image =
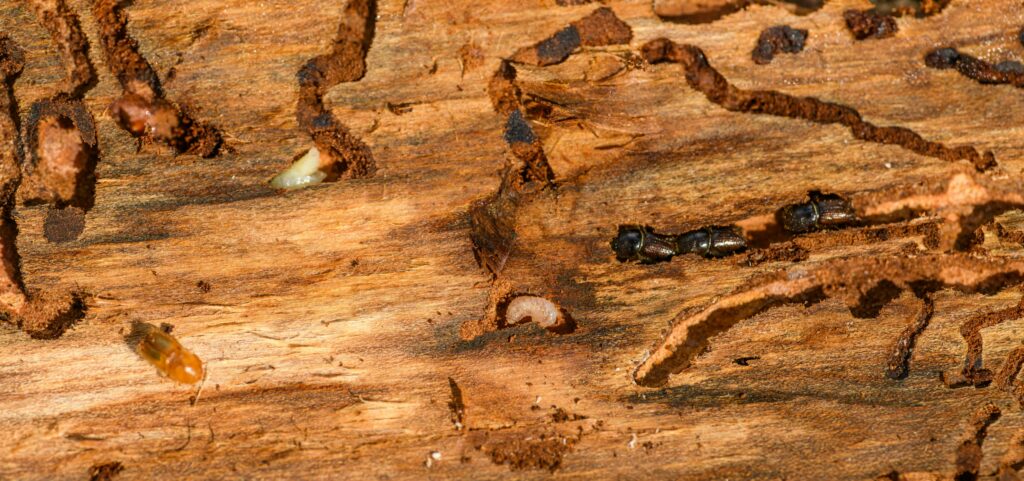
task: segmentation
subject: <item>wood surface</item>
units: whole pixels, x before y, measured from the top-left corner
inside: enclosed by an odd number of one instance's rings
[[[841,298],[779,306],[753,316],[712,338],[707,352],[656,388],[635,384],[633,370],[664,341],[674,318],[686,318],[765,275],[840,258],[896,256],[925,243],[920,234],[870,240],[828,232],[807,235],[805,261],[770,260],[750,266],[745,255],[711,261],[690,254],[654,266],[617,262],[608,244],[619,224],[640,223],[674,233],[714,224],[752,225],[817,189],[849,195],[895,191],[947,180],[971,164],[923,155],[902,147],[859,140],[843,125],[728,110],[687,85],[681,64],[643,62],[640,47],[659,37],[701,48],[712,66],[740,90],[770,90],[847,105],[875,125],[906,127],[929,141],[993,152],[998,166],[980,175],[1000,181],[1017,179],[1024,168],[1024,92],[1011,85],[983,85],[954,71],[927,68],[924,55],[946,46],[993,63],[1023,58],[1024,5],[1014,0],[954,0],[938,14],[900,17],[895,37],[858,41],[845,29],[844,10],[871,7],[866,1],[836,0],[803,15],[777,5],[753,5],[704,23],[679,23],[657,17],[650,0],[600,2],[381,0],[363,78],[330,86],[322,102],[372,152],[376,173],[285,193],[270,188],[267,181],[313,144],[296,119],[299,68],[332,49],[346,1],[138,0],[126,8],[129,32],[159,76],[165,95],[223,134],[222,151],[207,159],[134,138],[116,125],[107,108],[123,91],[105,62],[89,0],[73,0],[99,81],[84,92],[84,103],[95,118],[99,148],[95,202],[77,239],[56,243],[43,236],[49,205],[16,205],[17,245],[26,288],[83,291],[86,316],[57,339],[34,339],[11,324],[0,327],[0,480],[149,479],[877,479],[951,479],[978,458],[980,479],[1014,479],[1024,419],[1016,399],[995,385],[948,389],[939,374],[961,368],[966,348],[959,325],[972,316],[1018,305],[1018,287],[979,294],[942,289],[931,295],[935,312],[916,344],[905,380],[884,375],[891,348],[922,305],[907,291],[869,318],[854,317]],[[633,29],[629,45],[584,46],[559,65],[516,65],[523,102],[555,177],[553,185],[526,194],[514,210],[515,240],[497,277],[474,260],[469,208],[495,194],[511,153],[487,88],[501,62],[605,5]],[[58,49],[26,1],[0,0],[0,28],[27,52],[24,71],[13,87],[22,118],[34,101],[59,93],[67,75]],[[172,323],[174,335],[207,363],[202,390],[163,379],[124,342],[133,322]],[[549,297],[574,319],[573,332],[552,334],[531,324],[499,329],[495,300],[518,292]],[[984,228],[985,242],[968,256],[1020,258],[1024,214],[1012,210]],[[809,31],[805,49],[757,66],[750,55],[763,28],[784,24]],[[985,366],[996,371],[1024,338],[1024,319],[982,329]]]

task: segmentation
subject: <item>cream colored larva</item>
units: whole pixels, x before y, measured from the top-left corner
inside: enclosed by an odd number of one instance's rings
[[[321,157],[319,150],[314,146],[304,155],[293,163],[290,167],[273,178],[270,183],[274,188],[289,190],[298,189],[318,184],[324,180],[327,174],[319,170]]]
[[[550,328],[559,324],[561,316],[559,309],[554,303],[544,298],[535,296],[519,296],[512,300],[507,306],[505,318],[508,325],[514,325],[529,320],[536,323],[541,327]]]

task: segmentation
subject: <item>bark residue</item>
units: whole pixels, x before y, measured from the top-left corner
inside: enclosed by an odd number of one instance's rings
[[[1024,231],[1016,230],[1012,230],[1008,228],[1001,223],[995,221],[994,226],[997,237],[1002,241],[1015,244],[1024,245]]]
[[[916,153],[949,161],[966,160],[972,163],[977,170],[984,171],[997,165],[991,151],[981,155],[974,147],[966,146],[950,148],[940,143],[928,141],[912,130],[901,127],[879,127],[862,119],[858,111],[850,107],[809,97],[796,97],[774,91],[745,91],[734,86],[710,65],[703,51],[695,46],[678,44],[663,38],[650,41],[641,48],[644,56],[650,63],[673,62],[684,66],[686,80],[692,88],[701,92],[712,102],[730,111],[765,114],[802,119],[823,124],[839,124],[848,127],[855,138],[876,143],[898,145]]]
[[[298,72],[299,94],[296,110],[298,124],[310,135],[321,155],[320,170],[327,174],[325,181],[335,181],[342,178],[359,178],[372,176],[377,170],[370,148],[341,122],[324,103],[323,97],[330,88],[340,83],[359,81],[366,73],[365,58],[373,40],[376,20],[376,0],[352,0],[346,6],[330,52],[310,59]]]
[[[176,152],[211,157],[216,155],[222,144],[221,134],[216,128],[195,121],[190,114],[174,103],[165,99],[157,73],[139,51],[138,43],[129,35],[127,26],[128,18],[121,0],[94,0],[92,11],[99,25],[100,42],[106,57],[108,67],[121,84],[124,92],[109,108],[117,124],[134,136],[156,140],[173,148]]]
[[[515,214],[517,206],[517,199],[512,196],[504,196],[499,192],[479,201],[474,202],[469,208],[470,236],[473,247],[473,252],[478,264],[492,275],[496,277],[502,270],[512,251],[516,237],[515,224]]]

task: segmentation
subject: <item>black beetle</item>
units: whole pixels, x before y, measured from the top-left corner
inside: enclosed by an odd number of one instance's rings
[[[651,263],[670,260],[674,256],[689,253],[693,253],[706,257],[724,257],[744,250],[747,246],[746,241],[738,227],[734,226],[710,226],[676,235],[655,233],[651,227],[636,225],[620,225],[617,236],[610,242],[619,262],[636,261],[643,263]]]

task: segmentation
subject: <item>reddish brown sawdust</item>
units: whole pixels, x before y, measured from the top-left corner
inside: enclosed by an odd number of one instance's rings
[[[760,35],[752,53],[752,58],[755,63],[760,64],[769,64],[777,53],[796,53],[801,52],[804,48],[808,34],[808,30],[804,29],[794,29],[786,25],[781,25],[764,29]]]
[[[71,201],[77,190],[77,181],[81,173],[86,169],[89,162],[89,153],[77,128],[67,119],[50,117],[41,120],[37,125],[37,143],[35,150],[36,165],[33,170],[34,175],[26,176],[23,186],[33,193],[24,195],[52,202]]]
[[[977,479],[983,456],[982,445],[987,434],[987,428],[1001,416],[1000,408],[991,403],[987,403],[977,410],[966,429],[962,440],[956,451],[954,480],[959,481]]]
[[[844,12],[844,19],[848,29],[856,39],[861,40],[869,38],[874,38],[878,39],[891,37],[898,32],[898,24],[893,16],[880,14],[872,9],[862,10],[855,10],[851,9]]]
[[[50,34],[52,40],[56,45],[64,66],[66,77],[62,88],[63,92],[73,96],[79,96],[96,81],[96,76],[88,56],[89,45],[87,37],[82,31],[78,17],[68,6],[64,0],[32,0],[27,2],[35,13],[39,21]]]
[[[738,263],[738,265],[749,267],[755,266],[769,262],[799,262],[805,260],[809,257],[809,251],[793,242],[785,242],[780,244],[772,245],[767,248],[761,249],[754,249],[748,252]]]
[[[774,91],[747,91],[736,88],[709,64],[704,52],[696,46],[677,44],[667,39],[661,38],[649,42],[642,47],[643,56],[651,63],[668,62],[678,63],[684,67],[686,79],[690,87],[701,92],[712,102],[732,111],[758,113],[795,118],[826,124],[837,123],[848,127],[855,138],[871,142],[901,146],[916,153],[948,161],[967,160],[980,172],[997,165],[991,151],[980,155],[974,147],[966,146],[950,148],[940,143],[925,140],[917,133],[902,127],[879,127],[862,119],[858,111],[850,107],[809,97],[796,97]]]
[[[890,379],[903,379],[909,371],[909,361],[917,338],[926,328],[934,313],[934,303],[927,293],[920,296],[921,305],[906,328],[900,334],[888,359],[885,372]]]
[[[994,381],[999,388],[1011,394],[1021,407],[1024,407],[1024,383],[1017,380],[1017,376],[1024,365],[1024,345],[1016,348],[1008,354],[1001,369],[994,377]]]
[[[59,337],[68,329],[84,317],[85,307],[79,293],[61,290],[57,291],[49,290],[47,291],[34,291],[29,293],[29,301],[21,312],[15,317],[21,329],[34,338],[41,339],[53,339]]]
[[[938,69],[955,69],[962,75],[982,84],[1007,84],[1019,88],[1024,88],[1024,73],[1011,70],[998,70],[995,65],[967,54],[958,51],[952,48],[940,48],[927,53],[924,60],[927,66]]]
[[[376,0],[353,0],[346,5],[330,53],[317,56],[309,60],[298,72],[299,92],[296,113],[298,124],[310,135],[321,155],[320,170],[327,174],[325,181],[331,182],[343,178],[358,178],[372,176],[376,171],[376,165],[369,147],[357,137],[324,105],[323,97],[330,88],[340,83],[357,81],[363,77],[366,71],[365,57],[373,38],[376,18]]]
[[[25,202],[42,202],[60,205],[74,205],[86,211],[93,206],[95,189],[95,167],[98,160],[96,128],[92,117],[82,101],[61,94],[54,97],[36,101],[31,106],[26,124],[25,144],[28,158],[23,168],[24,178],[18,193]]]
[[[619,19],[610,8],[601,7],[585,17],[578,20],[547,38],[533,45],[522,48],[513,54],[510,60],[517,63],[539,66],[547,66],[564,62],[579,46],[597,46],[620,45],[628,44],[632,37],[632,31],[628,24]]]
[[[570,24],[577,28],[582,46],[595,46],[624,45],[629,43],[632,38],[632,31],[630,26],[618,18],[610,8],[602,6],[589,15]]]
[[[89,468],[89,481],[110,481],[116,477],[124,468],[121,462],[112,462],[94,465]]]
[[[979,239],[979,229],[999,215],[1007,211],[1024,207],[1024,181],[1013,177],[996,180],[983,175],[965,172],[953,174],[950,178],[939,181],[931,181],[913,185],[872,192],[854,196],[854,204],[859,216],[870,222],[882,222],[920,214],[932,215],[942,220],[936,235],[936,246],[931,248],[946,251],[958,250],[967,251],[977,246]]]
[[[49,242],[58,243],[70,242],[76,240],[84,230],[85,226],[85,212],[80,208],[74,206],[70,206],[65,208],[52,208],[48,209],[44,220],[43,229],[44,236]]]
[[[1018,473],[1024,466],[1024,430],[1016,432],[1008,443],[1006,452],[1000,460],[999,467],[995,478],[1001,481],[1020,481]]]
[[[949,387],[958,387],[964,385],[979,385],[991,381],[991,372],[986,369],[982,368],[983,340],[981,333],[982,329],[1024,316],[1024,302],[1015,306],[973,316],[963,322],[960,328],[960,333],[967,345],[966,350],[964,365],[958,375],[951,373],[944,373],[943,378],[944,383]]]
[[[499,65],[499,67],[489,82],[487,89],[494,111],[503,117],[507,117],[511,112],[520,108],[521,100],[521,92],[516,82],[516,77],[517,73],[513,65],[507,61],[502,61]]]
[[[561,466],[563,456],[571,450],[576,441],[575,439],[555,434],[543,434],[532,439],[522,438],[515,438],[489,443],[482,448],[490,457],[494,464],[506,464],[513,470],[538,469],[545,469],[554,472]]]
[[[560,306],[549,296],[538,296],[538,294],[514,290],[511,282],[499,278],[492,284],[486,308],[482,317],[464,322],[460,329],[460,336],[465,340],[470,340],[487,333],[511,327],[505,317],[508,304],[517,297],[524,296],[533,296],[544,297],[555,305],[558,310],[558,316],[555,324],[544,328],[550,333],[560,335],[570,334],[576,331],[577,324],[572,315]]]
[[[178,152],[210,157],[217,155],[223,139],[218,129],[196,122],[185,110],[164,98],[158,75],[145,58],[141,54],[137,43],[129,34],[127,26],[128,18],[120,0],[97,0],[93,3],[92,12],[98,23],[100,43],[105,53],[108,67],[121,84],[125,93],[110,106],[112,115],[121,127],[136,136],[146,136],[170,146]]]
[[[465,340],[469,340],[489,332],[492,332],[501,328],[499,310],[500,305],[506,305],[514,296],[514,292],[512,283],[498,278],[492,285],[490,290],[486,307],[483,316],[478,319],[464,322],[460,328],[460,337]]]
[[[707,347],[710,338],[727,330],[736,323],[774,306],[789,303],[814,301],[824,296],[842,298],[851,308],[881,302],[874,297],[891,295],[885,290],[873,289],[883,283],[895,286],[926,285],[931,289],[950,287],[965,291],[992,291],[1018,284],[1024,279],[1024,262],[977,258],[964,254],[930,254],[908,257],[893,256],[864,258],[839,259],[808,267],[798,265],[786,271],[781,271],[721,300],[699,313],[676,318],[671,332],[649,358],[638,367],[634,377],[638,383],[651,386],[663,384],[670,375],[687,367],[694,358]]]
[[[21,177],[20,161],[18,157],[17,140],[19,136],[13,116],[17,114],[12,88],[13,81],[21,72],[25,62],[24,52],[12,39],[5,35],[0,34],[0,201],[6,204],[13,198]]]
[[[8,36],[0,34],[0,260],[2,264],[0,271],[0,295],[9,305],[0,306],[0,309],[20,309],[26,297],[22,287],[20,274],[16,240],[17,228],[12,215],[16,192],[21,180],[21,172],[17,141],[19,135],[14,117],[18,114],[12,89],[13,80],[21,73],[25,59],[23,50]],[[8,313],[6,317],[8,321],[15,322]]]
[[[912,223],[898,223],[879,226],[870,226],[808,234],[795,238],[792,242],[809,251],[838,246],[876,243],[898,238],[921,237],[924,245],[929,248],[936,248],[938,244],[939,221],[930,219],[924,222]]]
[[[468,42],[459,49],[458,53],[463,73],[471,71],[483,65],[485,60],[485,54],[480,45],[475,42]]]

